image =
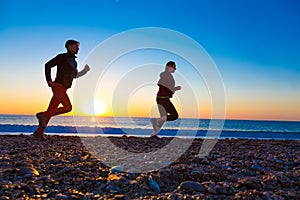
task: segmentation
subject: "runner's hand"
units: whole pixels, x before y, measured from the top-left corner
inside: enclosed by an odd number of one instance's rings
[[[84,69],[86,72],[90,71],[90,68],[88,64],[86,64],[84,68]]]
[[[181,86],[177,86],[173,89],[177,90],[181,90]]]

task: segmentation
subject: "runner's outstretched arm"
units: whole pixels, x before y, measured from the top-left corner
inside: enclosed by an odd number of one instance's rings
[[[84,68],[84,69],[77,73],[76,77],[74,78],[78,78],[84,75],[89,71],[90,71],[90,68],[88,64],[86,64]]]

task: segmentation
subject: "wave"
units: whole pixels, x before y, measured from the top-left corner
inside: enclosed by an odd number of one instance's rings
[[[300,132],[290,132],[258,130],[225,130],[227,129],[219,130],[213,130],[203,129],[199,130],[169,129],[162,129],[159,134],[163,136],[172,136],[195,137],[203,137],[242,138],[263,138],[300,139]],[[98,127],[80,126],[82,127],[68,126],[47,126],[45,133],[68,134],[98,134],[121,135],[149,135],[152,133],[152,129],[142,128],[126,128],[104,127],[105,128]],[[37,126],[31,125],[20,125],[2,124],[0,127],[0,133],[32,133],[36,130]]]

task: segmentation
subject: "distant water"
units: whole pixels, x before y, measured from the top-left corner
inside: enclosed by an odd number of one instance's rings
[[[202,138],[207,137],[232,138],[266,139],[278,139],[282,140],[287,139],[300,139],[300,122],[282,121],[268,121],[246,120],[229,120],[223,121],[219,120],[199,119],[179,119],[173,122],[166,122],[159,135],[162,136],[198,137]],[[117,135],[149,136],[152,132],[152,128],[149,118],[137,118],[115,117],[84,117],[62,116],[57,116],[52,118],[45,132],[47,134],[59,134],[64,135],[81,133],[79,134],[90,134]],[[37,120],[35,116],[23,115],[0,115],[0,134],[29,134],[35,131],[37,127]],[[224,123],[223,127],[219,126]]]

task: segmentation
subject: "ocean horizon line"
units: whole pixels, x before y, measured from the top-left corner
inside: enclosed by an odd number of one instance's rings
[[[264,121],[268,122],[272,121],[277,122],[300,122],[300,119],[290,120],[292,119],[287,120],[283,119],[265,119],[239,118],[223,118],[225,119],[219,118],[200,118],[190,117],[186,117],[182,118],[180,117],[177,119],[183,119],[202,120],[208,120],[233,121]],[[107,116],[95,115],[97,116],[91,115],[60,115],[54,117],[78,117],[97,118],[133,118],[150,119],[154,117],[138,116]],[[6,114],[0,113],[0,116],[35,116],[35,114]]]

